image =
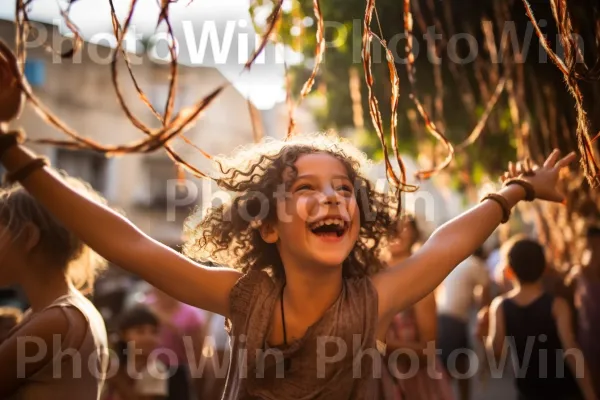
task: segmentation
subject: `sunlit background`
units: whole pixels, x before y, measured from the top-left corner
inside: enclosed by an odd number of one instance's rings
[[[259,62],[248,71],[243,71],[242,67],[257,46],[255,25],[258,29],[266,27],[266,19],[270,12],[269,6],[256,9],[254,23],[249,15],[249,0],[210,0],[189,2],[183,1],[174,2],[170,7],[170,18],[179,47],[179,63],[192,66],[214,66],[228,78],[239,91],[259,109],[271,109],[276,103],[285,101],[284,63],[268,59],[262,66]],[[116,40],[113,35],[109,1],[81,0],[73,3],[69,16],[87,42],[107,46],[116,46]],[[162,49],[146,49],[158,58],[169,59],[169,53],[164,45],[166,28],[164,23],[157,30],[157,20],[160,9],[155,0],[139,0],[134,12],[130,30],[125,40],[126,48],[132,52],[139,51],[141,43],[163,41]],[[71,35],[59,10],[67,8],[67,1],[37,0],[29,15],[32,20],[57,25],[63,35]],[[278,54],[277,58],[291,66],[302,60],[302,55],[280,45],[269,44],[265,52],[269,54]],[[0,18],[14,21],[15,0],[5,0],[0,10]],[[122,24],[129,12],[130,0],[114,0],[114,6]],[[248,47],[240,50],[240,36],[246,36]],[[283,11],[289,11],[291,1],[284,1]],[[212,52],[217,49],[226,57],[220,57]],[[208,54],[198,50],[202,42]],[[213,39],[217,48],[211,47]]]

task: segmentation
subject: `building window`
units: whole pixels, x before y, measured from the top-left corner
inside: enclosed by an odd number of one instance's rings
[[[101,193],[105,192],[107,184],[107,165],[108,161],[103,154],[85,150],[77,150],[57,149],[55,165],[57,169],[65,171],[70,176],[84,180],[91,185],[93,189]]]

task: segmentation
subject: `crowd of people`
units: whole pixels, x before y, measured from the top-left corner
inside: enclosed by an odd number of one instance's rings
[[[600,302],[600,227],[591,226],[586,233],[586,244],[581,264],[573,266],[556,284],[557,273],[547,252],[535,239],[535,235],[516,234],[502,245],[485,251],[482,247],[456,267],[436,290],[410,308],[397,315],[392,323],[387,340],[389,350],[402,349],[416,350],[421,358],[420,370],[406,378],[394,379],[389,371],[383,370],[380,399],[472,399],[475,380],[502,379],[507,373],[515,377],[515,387],[520,399],[557,398],[563,399],[594,398],[600,389],[600,349],[595,339],[599,332]],[[408,257],[419,244],[420,233],[415,219],[409,218],[401,234],[389,244],[392,260]],[[436,356],[434,364],[429,364],[425,354],[427,343],[435,342]],[[400,358],[400,375],[410,370],[410,360]],[[519,369],[526,366],[522,371],[508,371],[512,364],[507,356],[514,356]],[[494,365],[502,365],[493,376]],[[498,360],[509,360],[506,365]],[[487,357],[495,358],[491,364]]]
[[[481,247],[454,268],[438,287],[392,318],[385,337],[387,356],[382,359],[381,375],[376,391],[379,399],[471,399],[474,378],[491,377],[486,357],[502,358],[506,341],[520,364],[530,366],[514,379],[519,398],[593,399],[600,389],[600,349],[596,339],[600,329],[600,227],[590,227],[587,232],[587,245],[580,265],[574,266],[562,280],[563,290],[556,291],[555,272],[544,248],[532,237],[518,234],[499,248],[486,251]],[[79,263],[86,247],[57,221],[21,186],[12,186],[2,190],[2,220],[9,231],[23,235],[22,243],[12,243],[5,257],[11,267],[4,279],[20,282],[19,289],[2,289],[0,312],[0,345],[26,335],[18,328],[50,322],[43,314],[60,313],[62,321],[43,327],[47,334],[66,333],[63,345],[89,357],[101,346],[111,350],[108,358],[98,360],[99,371],[106,363],[109,373],[100,394],[90,396],[86,380],[64,379],[51,387],[53,391],[109,400],[126,399],[221,399],[227,378],[231,351],[225,317],[183,303],[138,277],[113,266],[100,277],[87,298],[69,284],[69,295],[53,299],[54,285],[60,289],[61,276],[70,273],[89,284],[98,267]],[[427,241],[415,217],[406,216],[399,220],[395,234],[389,237],[382,256],[383,264],[391,267],[412,256]],[[30,382],[48,382],[52,380],[53,357],[52,353],[24,367]],[[35,398],[48,390],[45,385],[35,386],[16,381],[13,389],[27,393],[14,398]],[[89,188],[70,178],[70,184],[90,195]],[[426,354],[433,342],[436,351],[433,359]],[[474,360],[469,351],[476,355],[477,373],[472,373]],[[403,353],[391,361],[389,355],[397,351]],[[34,247],[30,245],[32,235],[38,241]],[[108,333],[103,343],[104,326]]]
[[[21,133],[0,124],[0,161],[8,172],[0,197],[0,286],[17,285],[25,296],[26,308],[12,296],[0,313],[0,397],[10,399],[190,399],[195,398],[262,399],[435,399],[470,398],[474,368],[492,378],[503,371],[477,359],[500,359],[510,349],[521,368],[515,371],[515,386],[519,399],[597,399],[599,378],[597,337],[599,316],[600,246],[598,228],[589,227],[585,257],[565,280],[574,295],[561,297],[545,282],[554,270],[546,250],[532,237],[516,237],[502,245],[501,277],[489,275],[482,246],[500,224],[508,222],[513,208],[522,201],[563,201],[557,187],[560,172],[576,159],[574,153],[562,158],[556,149],[539,168],[526,163],[510,164],[500,191],[486,195],[479,205],[440,226],[425,241],[415,219],[397,213],[395,197],[376,190],[361,171],[367,160],[352,144],[336,136],[312,135],[258,144],[221,163],[219,185],[233,193],[232,201],[210,208],[202,218],[189,226],[183,254],[148,237],[83,183],[59,174],[22,144]],[[21,86],[13,81],[0,82],[0,109],[18,109],[22,100]],[[109,271],[100,282],[94,283],[106,259],[130,275]],[[0,65],[17,71],[17,61],[7,49],[1,54]],[[477,316],[475,333],[470,321]]]

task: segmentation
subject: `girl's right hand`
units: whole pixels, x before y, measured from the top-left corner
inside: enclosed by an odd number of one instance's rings
[[[502,181],[513,178],[518,178],[527,181],[533,186],[535,193],[537,199],[555,202],[560,202],[564,201],[564,195],[559,192],[557,186],[561,170],[566,167],[576,159],[576,153],[572,152],[560,160],[560,151],[556,148],[546,160],[541,167],[533,165],[528,160],[522,163],[510,163],[508,170],[502,177]]]
[[[13,52],[0,40],[0,126],[13,120],[19,116],[24,102],[24,98],[20,80],[20,74],[17,60]]]

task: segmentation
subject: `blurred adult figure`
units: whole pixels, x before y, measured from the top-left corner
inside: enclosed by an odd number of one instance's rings
[[[445,367],[452,377],[460,376],[469,370],[469,358],[466,352],[472,348],[470,322],[477,310],[488,305],[490,301],[490,284],[491,280],[487,270],[483,250],[481,249],[465,260],[454,269],[443,282],[436,292],[438,320],[437,345],[441,352],[441,358]],[[470,379],[458,379],[460,398],[466,400],[470,399]]]

